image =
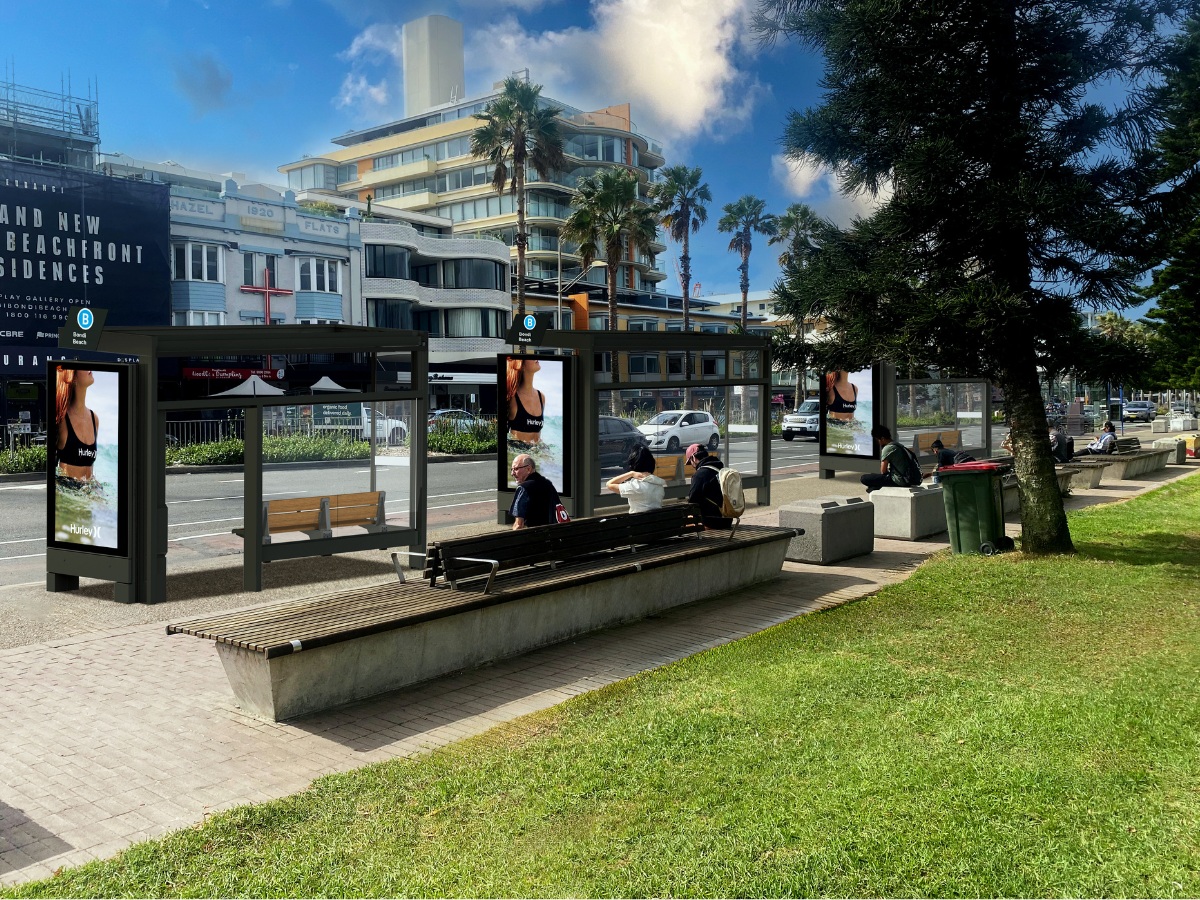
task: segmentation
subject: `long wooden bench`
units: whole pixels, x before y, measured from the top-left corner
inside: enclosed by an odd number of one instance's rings
[[[263,502],[261,511],[263,544],[271,545],[273,535],[293,532],[302,533],[311,539],[332,538],[334,528],[358,526],[372,533],[387,531],[384,490],[357,493],[275,499]],[[244,536],[244,528],[232,528],[234,534]]]
[[[387,583],[193,618],[167,625],[167,631],[213,640],[239,703],[252,713],[274,721],[305,715],[652,614],[671,607],[719,595],[778,576],[795,529],[745,525],[736,533],[701,530],[696,507],[678,503],[662,510],[582,519],[562,524],[435,543],[421,555],[423,580]]]
[[[670,484],[676,484],[691,478],[695,471],[693,466],[684,462],[682,455],[662,455],[656,458],[654,474]],[[708,456],[720,459],[720,454],[709,451]]]

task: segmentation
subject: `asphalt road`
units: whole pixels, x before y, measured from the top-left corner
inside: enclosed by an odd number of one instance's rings
[[[242,524],[243,480],[240,472],[168,473],[169,554],[192,558],[241,554],[241,541],[230,532]],[[0,585],[44,583],[46,492],[43,481],[0,484]],[[428,526],[432,528],[495,521],[494,460],[441,462],[428,466]],[[270,468],[264,471],[264,499],[369,490],[369,468],[313,466]],[[772,443],[772,478],[787,477],[815,469],[816,442],[804,440],[785,442],[776,438]],[[377,465],[376,488],[386,491],[389,521],[404,525],[409,518],[407,465]],[[728,458],[743,473],[754,473],[753,443],[732,443]],[[621,470],[604,470],[604,480]]]

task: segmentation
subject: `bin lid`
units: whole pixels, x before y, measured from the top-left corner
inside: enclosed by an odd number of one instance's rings
[[[972,461],[941,467],[936,471],[939,476],[959,474],[979,474],[983,473],[996,474],[1005,474],[1012,468],[1008,464],[986,461]]]

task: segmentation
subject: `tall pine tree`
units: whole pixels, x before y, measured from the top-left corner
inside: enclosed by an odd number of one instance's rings
[[[834,170],[849,191],[870,191],[882,202],[875,213],[843,230],[824,222],[785,272],[794,301],[793,318],[824,316],[836,335],[826,354],[842,368],[858,368],[875,360],[934,367],[989,380],[1003,388],[1011,421],[1017,473],[1023,484],[1023,549],[1029,553],[1070,552],[1072,544],[1052,464],[1038,367],[1066,368],[1057,355],[1083,345],[1078,306],[1121,308],[1135,299],[1135,278],[1149,267],[1154,186],[1145,162],[1165,105],[1156,78],[1169,45],[1169,30],[1197,6],[1195,0],[960,0],[927,4],[901,0],[762,0],[757,23],[766,38],[793,37],[825,55],[824,106],[791,114],[783,142],[790,158],[816,161]]]

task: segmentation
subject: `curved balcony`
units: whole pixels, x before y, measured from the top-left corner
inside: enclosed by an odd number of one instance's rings
[[[363,277],[363,296],[372,299],[398,299],[411,300],[428,307],[448,308],[463,307],[509,310],[512,304],[511,294],[507,291],[476,288],[443,288],[424,286],[415,281],[406,279]]]
[[[417,231],[408,225],[371,223],[364,222],[360,227],[360,235],[363,243],[379,243],[401,246],[433,259],[485,258],[504,263],[509,262],[509,247],[497,238],[480,236],[472,237],[463,237],[456,235],[428,235]]]

